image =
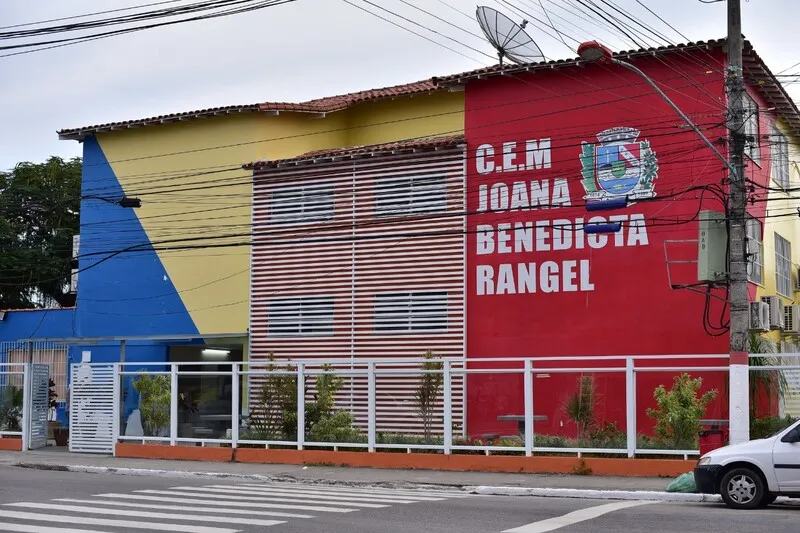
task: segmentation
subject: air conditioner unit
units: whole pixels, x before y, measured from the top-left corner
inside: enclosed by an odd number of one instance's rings
[[[769,305],[762,301],[750,302],[750,329],[754,331],[769,331]]]
[[[769,308],[769,320],[768,322],[770,329],[783,329],[784,310],[782,301],[780,297],[776,295],[772,295],[770,296],[762,296],[761,301],[768,304]]]
[[[788,333],[800,333],[800,305],[788,305],[784,307],[784,330]]]

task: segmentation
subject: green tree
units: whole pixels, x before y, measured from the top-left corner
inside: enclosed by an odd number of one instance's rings
[[[81,159],[77,158],[66,161],[58,157],[52,157],[43,163],[22,162],[8,172],[0,172],[0,248],[3,252],[0,256],[0,309],[42,307],[53,301],[62,306],[75,305],[75,295],[69,293],[72,250],[72,237],[79,231],[79,214],[81,191]]]

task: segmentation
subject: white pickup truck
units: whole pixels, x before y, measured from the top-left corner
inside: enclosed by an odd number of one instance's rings
[[[719,494],[729,507],[737,509],[753,509],[769,505],[779,496],[800,497],[800,419],[793,424],[770,437],[718,448],[702,456],[695,467],[694,474],[698,492],[709,494]]]

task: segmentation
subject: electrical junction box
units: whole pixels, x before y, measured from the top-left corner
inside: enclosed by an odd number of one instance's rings
[[[708,210],[703,210],[699,214],[698,261],[698,281],[724,281],[728,275],[728,267],[726,255],[728,242],[728,235],[724,213]]]

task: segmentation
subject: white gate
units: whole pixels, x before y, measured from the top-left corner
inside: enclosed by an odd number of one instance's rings
[[[115,368],[113,364],[97,363],[78,363],[72,365],[70,385],[70,425],[69,450],[72,452],[112,454],[114,449],[114,424],[115,408],[118,396],[115,375]]]
[[[25,425],[28,432],[27,447],[30,451],[47,446],[49,403],[49,380],[50,376],[48,364],[30,364],[30,380],[28,388],[24,393],[28,395],[27,411],[26,413],[29,417],[29,422]]]

